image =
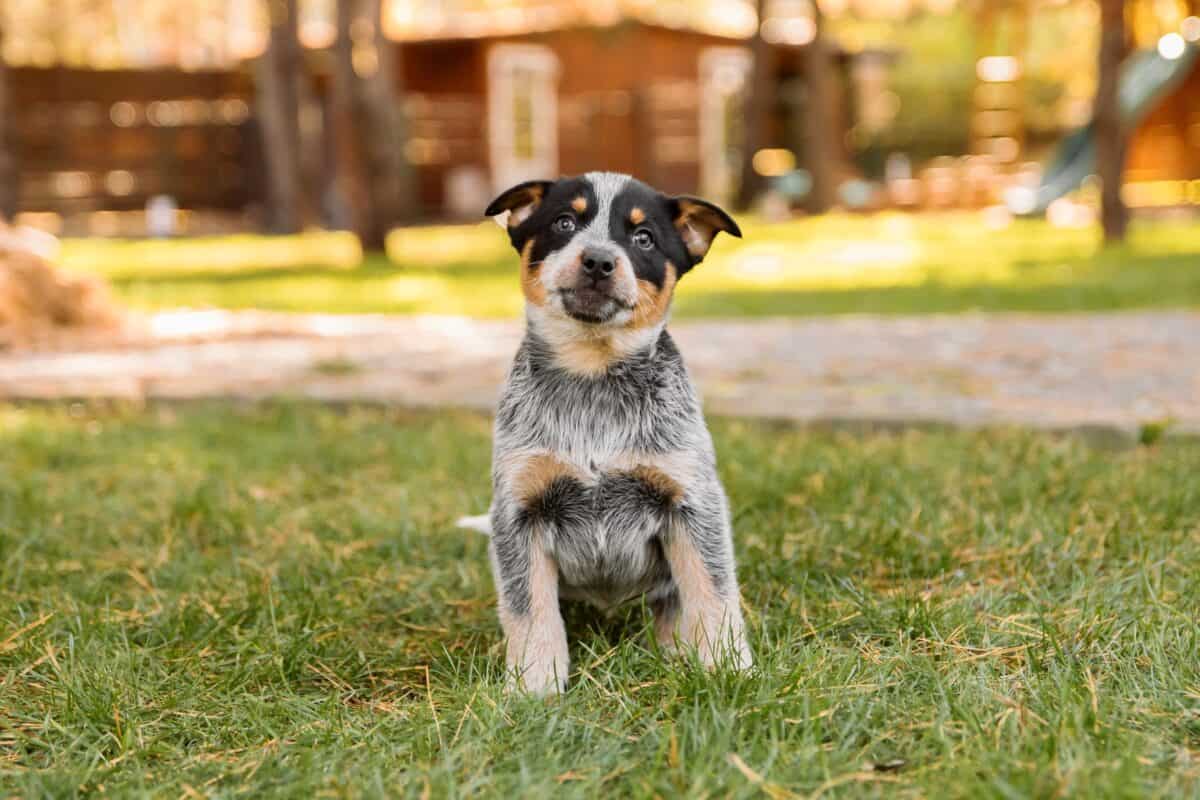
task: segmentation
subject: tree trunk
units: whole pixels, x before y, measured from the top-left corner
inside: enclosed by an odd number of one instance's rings
[[[297,82],[302,74],[303,64],[298,34],[297,0],[269,0],[270,18],[270,31],[267,49],[257,60],[255,67],[257,105],[267,177],[267,228],[274,233],[293,233],[301,230],[303,211],[303,189],[298,86]]]
[[[14,116],[11,112],[12,101],[8,79],[8,69],[0,56],[0,220],[12,220],[18,212],[19,188],[19,176],[14,149]],[[0,28],[0,49],[2,49],[4,32]]]
[[[1101,216],[1105,242],[1110,244],[1124,241],[1128,222],[1128,211],[1121,197],[1122,179],[1125,164],[1126,136],[1121,124],[1118,97],[1118,85],[1119,69],[1125,53],[1125,21],[1123,0],[1101,0],[1101,37],[1098,60],[1099,68],[1099,79],[1094,111],[1096,143],[1097,173],[1102,183]]]
[[[819,3],[813,2],[812,6],[815,29],[813,41],[805,48],[805,78],[807,86],[806,140],[806,163],[812,178],[812,187],[808,206],[813,213],[825,213],[834,206],[838,163],[838,148],[835,140],[835,64],[825,38],[824,22]]]
[[[387,232],[398,223],[414,216],[411,173],[403,152],[407,134],[398,87],[400,79],[395,60],[395,44],[388,40],[383,32],[381,0],[338,0],[338,31],[335,53],[333,112],[338,194],[349,226],[357,233],[367,250],[384,249]]]
[[[365,138],[364,150],[370,200],[370,213],[363,241],[367,249],[382,249],[387,232],[400,221],[413,218],[416,210],[412,192],[412,177],[406,157],[407,127],[401,102],[402,94],[399,87],[402,80],[397,64],[395,44],[388,40],[383,29],[381,0],[362,0],[365,15],[372,23],[373,44],[377,60],[376,69],[369,72],[360,83],[361,130]]]
[[[766,127],[770,110],[774,80],[774,65],[773,50],[762,34],[762,25],[766,18],[767,0],[757,0],[756,7],[757,28],[751,43],[752,61],[743,127],[742,158],[738,191],[735,206],[740,209],[749,209],[765,187],[764,179],[753,168],[753,156],[766,142]]]
[[[337,209],[334,224],[348,229],[363,237],[369,210],[369,197],[366,192],[364,163],[356,121],[355,103],[357,78],[353,64],[353,24],[357,16],[358,0],[337,0],[337,34],[334,46],[334,61],[331,100],[331,129],[334,157],[334,179]]]

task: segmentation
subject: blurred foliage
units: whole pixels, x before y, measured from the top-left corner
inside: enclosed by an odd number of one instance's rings
[[[853,47],[877,47],[894,53],[897,59],[890,72],[889,85],[899,101],[893,124],[876,134],[857,138],[856,145],[864,151],[904,152],[917,162],[938,155],[967,152],[972,94],[975,85],[976,35],[972,15],[962,10],[947,15],[923,14],[901,23],[844,17],[833,23],[833,36]]]
[[[1098,4],[1093,0],[1061,0],[1033,3],[1027,19],[1001,14],[992,30],[982,27],[979,6],[960,3],[947,13],[919,12],[901,19],[850,13],[835,17],[829,25],[833,36],[850,52],[877,48],[897,58],[890,72],[889,87],[899,102],[893,124],[872,136],[856,130],[854,143],[874,173],[888,152],[903,152],[918,163],[934,156],[968,153],[976,60],[983,55],[1015,55],[1022,61],[1022,112],[1027,135],[1034,141],[1052,138],[1087,121],[1096,84],[1096,56],[1099,34]],[[1128,4],[1135,47],[1153,47],[1159,36],[1177,29],[1190,10],[1186,0],[1134,0]]]
[[[260,47],[262,21],[259,17],[260,3],[249,0],[234,3],[227,0],[117,0],[5,0],[0,3],[0,25],[6,33],[3,56],[11,63],[45,67],[57,64],[108,69],[124,66],[147,66],[175,64],[189,68],[228,67],[239,55],[238,50],[245,46]]]
[[[1042,9],[1036,16],[1035,23],[1029,26],[1029,41],[1024,53],[1024,87],[1026,92],[1025,121],[1031,135],[1060,132],[1065,128],[1084,124],[1089,116],[1097,77],[1097,51],[1099,44],[1098,6],[1091,0]]]

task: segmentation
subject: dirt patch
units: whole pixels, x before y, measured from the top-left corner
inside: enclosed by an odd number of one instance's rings
[[[69,340],[92,334],[112,332],[120,326],[121,315],[105,284],[95,277],[72,275],[54,266],[39,250],[45,250],[46,243],[0,222],[0,350],[41,345],[52,345],[63,339]]]

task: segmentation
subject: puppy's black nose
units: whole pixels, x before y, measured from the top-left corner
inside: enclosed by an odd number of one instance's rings
[[[615,258],[608,251],[596,248],[586,248],[582,255],[582,268],[585,273],[594,279],[599,279],[611,276],[615,269]]]

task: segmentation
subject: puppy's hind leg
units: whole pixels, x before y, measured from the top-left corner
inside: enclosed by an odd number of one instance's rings
[[[723,502],[704,506],[684,505],[673,514],[663,545],[677,591],[675,604],[666,601],[661,610],[656,607],[656,632],[660,642],[669,637],[672,642],[695,650],[702,663],[709,667],[723,662],[740,669],[750,668],[752,661],[741,612],[730,530]]]
[[[678,642],[677,629],[679,618],[680,604],[678,591],[674,588],[668,593],[650,602],[650,608],[653,615],[653,627],[655,639],[658,645],[665,653],[672,654],[676,653],[678,649]]]

